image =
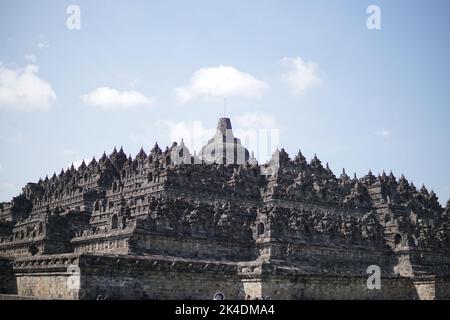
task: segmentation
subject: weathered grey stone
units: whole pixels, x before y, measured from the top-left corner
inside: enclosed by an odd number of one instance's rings
[[[260,165],[250,160],[248,152],[231,132],[232,141],[226,137],[232,122],[225,118],[219,121],[217,134],[198,155],[191,155],[183,143],[161,150],[157,144],[147,154],[142,148],[135,158],[127,157],[121,148],[90,162],[26,185],[22,193],[10,202],[0,204],[0,259],[0,294],[69,299],[117,298],[126,299],[164,299],[191,298],[210,299],[216,291],[224,292],[227,298],[318,299],[429,299],[450,298],[450,201],[444,209],[439,204],[436,195],[423,187],[419,190],[403,177],[396,179],[392,173],[375,176],[371,172],[359,179],[350,177],[344,172],[337,178],[316,156],[308,163],[300,151],[292,160],[283,148],[275,152],[272,162],[277,161],[277,170],[268,176],[260,174],[272,163]],[[210,146],[229,146],[245,155],[243,164],[237,161],[236,153],[231,153],[232,159],[223,159],[228,153],[218,153],[213,162],[201,159]],[[382,290],[368,290],[366,268],[371,265],[380,266],[382,274]],[[71,275],[69,266],[76,267],[79,273]]]

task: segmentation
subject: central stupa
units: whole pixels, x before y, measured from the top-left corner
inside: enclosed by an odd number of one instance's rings
[[[241,140],[234,137],[231,122],[229,118],[220,118],[218,122],[217,129],[214,137],[208,140],[208,143],[200,151],[199,158],[210,163],[215,162],[221,164],[242,164],[249,160],[249,152],[245,147],[241,145]]]

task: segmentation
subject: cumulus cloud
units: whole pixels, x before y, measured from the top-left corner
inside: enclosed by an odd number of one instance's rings
[[[391,132],[388,130],[381,130],[374,132],[375,135],[383,138],[389,138],[391,136]]]
[[[179,104],[185,104],[197,98],[214,99],[226,97],[237,96],[248,98],[261,98],[268,85],[264,82],[259,80],[247,73],[242,72],[231,66],[221,66],[215,67],[207,67],[197,70],[186,85],[175,89],[176,97]]]
[[[318,67],[316,63],[312,62],[306,62],[300,57],[291,58],[289,57],[284,57],[281,61],[286,71],[282,75],[282,81],[286,83],[294,95],[302,95],[309,89],[321,83],[321,79],[318,74]]]
[[[148,97],[141,93],[133,90],[127,91],[120,91],[107,87],[100,87],[87,94],[80,96],[80,98],[85,105],[105,109],[129,109],[139,107],[151,106],[153,103],[153,99]]]
[[[24,68],[14,69],[7,68],[0,65],[0,108],[14,108],[24,110],[46,110],[50,108],[56,99],[56,95],[52,87],[49,83],[38,76],[39,67],[36,65],[28,65]]]
[[[29,61],[31,63],[36,63],[37,61],[37,57],[33,54],[26,54],[25,56],[25,60]]]

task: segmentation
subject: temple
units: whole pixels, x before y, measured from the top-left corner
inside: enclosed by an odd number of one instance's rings
[[[434,192],[422,187],[418,189],[403,176],[396,178],[392,173],[368,174],[360,178],[348,176],[344,169],[338,177],[315,156],[308,162],[300,151],[291,159],[284,149],[275,151],[271,161],[260,165],[233,134],[230,118],[221,118],[215,136],[195,155],[182,142],[162,150],[157,144],[147,153],[142,149],[134,158],[115,148],[112,153],[68,169],[25,186],[20,194],[8,202],[0,203],[0,297],[64,299],[211,299],[218,291],[229,299],[450,299],[450,200],[443,209]],[[378,266],[381,272],[381,288],[368,287],[369,266]]]

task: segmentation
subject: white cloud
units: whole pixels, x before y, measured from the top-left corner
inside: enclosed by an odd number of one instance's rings
[[[270,114],[258,112],[249,112],[243,114],[236,117],[236,122],[237,126],[242,128],[265,129],[276,128],[276,121],[274,117]]]
[[[24,68],[12,69],[0,66],[0,107],[13,108],[24,110],[46,110],[50,108],[56,99],[56,95],[51,85],[46,81],[38,77],[39,66],[35,65],[28,65]]]
[[[1,162],[0,164],[0,172],[2,171],[2,167],[3,169]]]
[[[292,58],[284,57],[281,61],[286,71],[282,75],[282,81],[286,83],[289,87],[293,95],[302,95],[309,89],[321,83],[321,79],[318,74],[318,67],[316,63],[312,62],[306,62],[300,57]]]
[[[180,104],[185,104],[197,98],[214,99],[234,96],[238,96],[248,98],[261,98],[268,85],[264,82],[259,80],[247,73],[241,72],[232,66],[222,66],[215,67],[207,67],[197,70],[186,85],[175,89],[177,102]]]
[[[153,104],[153,99],[146,96],[139,92],[133,90],[127,91],[120,91],[106,87],[100,87],[87,94],[80,96],[80,98],[85,105],[105,109],[129,109],[137,107],[149,106]]]
[[[50,46],[47,42],[43,41],[39,41],[41,42],[38,42],[37,47],[40,49],[46,49],[50,47]]]
[[[33,54],[26,54],[25,56],[25,60],[29,61],[31,63],[36,63],[37,61],[37,57]]]
[[[374,132],[375,135],[383,138],[389,138],[391,136],[391,132],[388,130],[381,130]]]

